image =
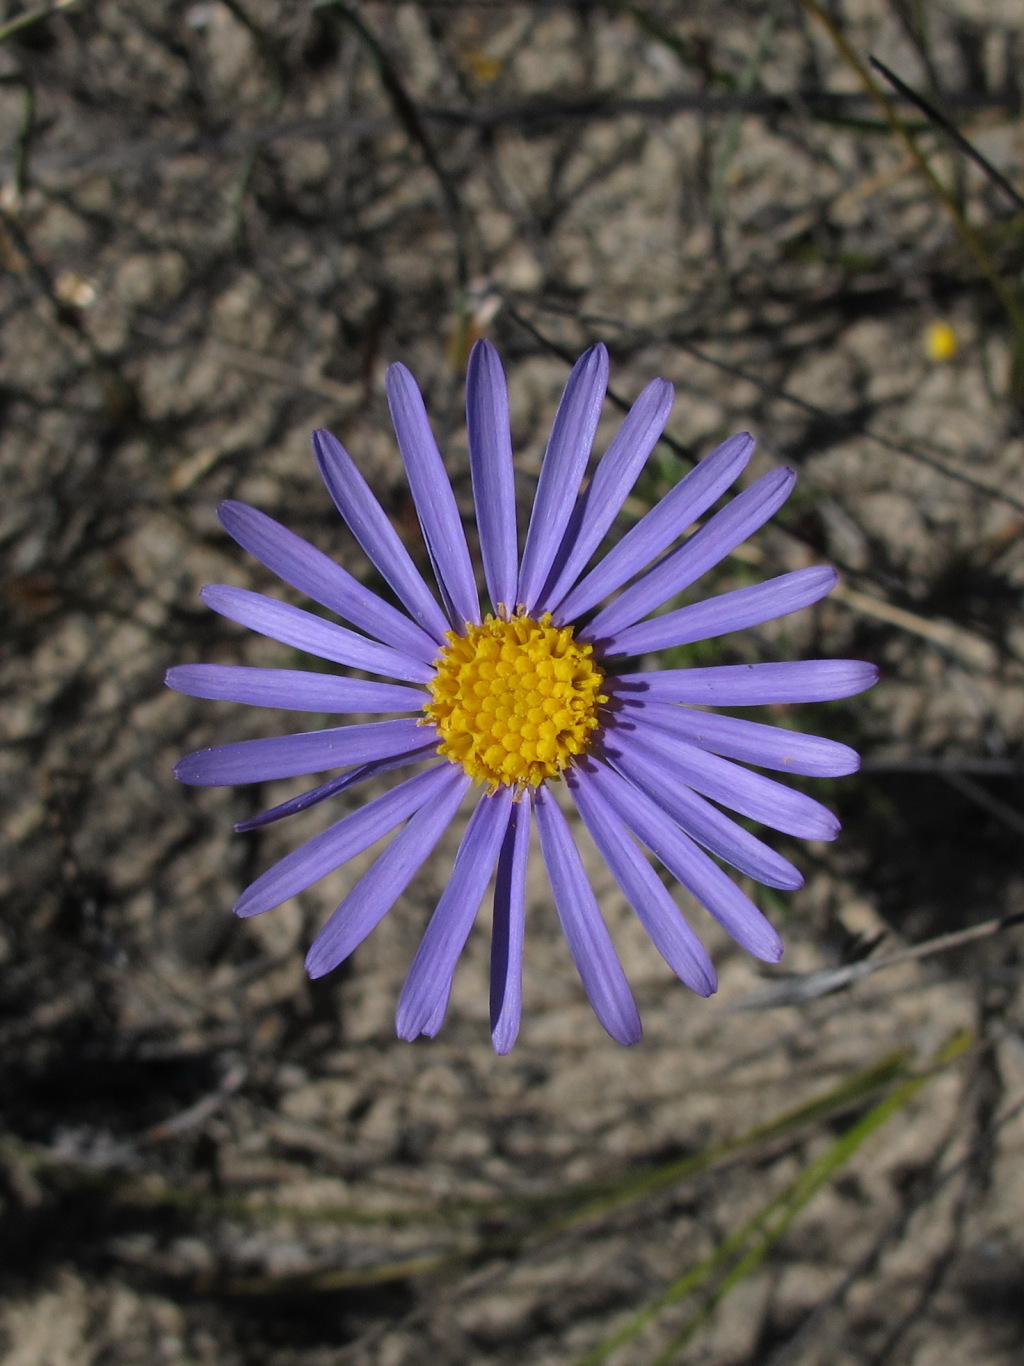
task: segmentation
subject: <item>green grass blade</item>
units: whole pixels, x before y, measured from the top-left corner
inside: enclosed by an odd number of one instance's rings
[[[817,1158],[811,1161],[781,1193],[768,1202],[757,1214],[725,1238],[708,1256],[686,1271],[633,1315],[629,1321],[579,1359],[578,1366],[598,1366],[620,1347],[633,1340],[668,1307],[709,1284],[720,1273],[722,1278],[701,1307],[650,1366],[668,1366],[731,1290],[753,1273],[813,1198],[857,1152],[864,1142],[901,1111],[938,1072],[964,1053],[972,1041],[967,1033],[959,1033],[943,1046],[925,1071],[902,1081]]]

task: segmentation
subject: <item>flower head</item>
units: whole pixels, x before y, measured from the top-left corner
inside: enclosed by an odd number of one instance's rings
[[[853,695],[875,682],[875,667],[856,661],[814,661],[622,672],[628,660],[762,623],[821,600],[837,581],[827,566],[805,569],[650,616],[722,560],[778,510],[796,482],[790,469],[770,471],[685,536],[741,474],[755,445],[746,433],[729,439],[698,464],[591,568],[587,568],[665,427],[674,392],[657,379],[638,398],[586,486],[581,488],[607,383],[608,355],[600,344],[584,354],[570,375],[547,446],[521,556],[518,541],[507,392],[497,352],[483,341],[472,353],[467,380],[467,422],[477,527],[489,608],[483,614],[462,521],[415,382],[403,365],[390,367],[386,393],[440,600],[431,592],[346,450],[325,430],[313,436],[319,470],[343,518],[404,609],[396,608],[313,547],[256,509],[228,501],[219,512],[228,534],[276,574],[358,630],[257,593],[221,585],[202,590],[207,605],[256,632],[372,677],[198,664],[170,669],[168,685],[191,695],[323,713],[400,714],[388,719],[215,747],[184,757],[174,772],[186,784],[241,784],[342,769],[342,774],[236,827],[254,829],[395,769],[422,766],[383,795],[350,811],[263,874],[242,895],[234,910],[245,917],[279,905],[391,832],[399,831],[323,926],[306,959],[311,976],[327,974],[355,949],[401,896],[471,792],[474,804],[449,880],[429,922],[398,1003],[399,1036],[436,1035],[446,1013],[455,967],[492,876],[491,1016],[494,1046],[507,1053],[519,1030],[527,852],[534,822],[558,914],[585,989],[603,1026],[624,1045],[640,1038],[640,1018],[552,784],[562,780],[596,846],[660,953],[685,984],[704,996],[717,988],[713,964],[643,851],[645,846],[745,949],[767,962],[781,956],[779,935],[717,860],[769,886],[793,890],[803,881],[797,868],[722,811],[721,806],[798,838],[832,839],[839,823],[820,803],[742,765],[820,777],[849,773],[859,765],[855,751],[833,741],[695,708],[827,700]]]

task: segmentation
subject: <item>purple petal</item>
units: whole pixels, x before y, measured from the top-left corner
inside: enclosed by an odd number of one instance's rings
[[[666,380],[654,380],[639,396],[601,460],[587,488],[577,501],[554,566],[555,581],[546,589],[537,605],[539,611],[552,610],[573,586],[610,527],[664,429],[673,403],[674,389]]]
[[[448,985],[448,990],[438,994],[431,1013],[425,1019],[420,1034],[431,1038],[436,1036],[442,1027],[447,1013],[452,983],[450,978]]]
[[[174,666],[165,675],[166,686],[195,697],[303,711],[332,713],[353,712],[391,712],[421,710],[429,696],[422,690],[314,672],[205,664]]]
[[[752,586],[728,592],[629,627],[600,642],[601,656],[632,656],[712,638],[729,632],[748,628],[804,608],[818,601],[832,591],[838,581],[838,574],[826,565],[794,571]],[[590,639],[597,624],[596,620],[580,637]]]
[[[393,589],[407,612],[425,631],[439,642],[443,641],[448,623],[383,510],[353,461],[339,441],[330,432],[321,429],[313,433],[313,447],[319,470],[338,510],[371,562]]]
[[[329,781],[234,825],[234,832],[243,833],[258,829],[314,806],[371,778],[425,759],[436,749],[435,741],[431,740],[427,744],[389,759],[363,765]]]
[[[617,732],[607,747],[609,760],[619,773],[647,793],[693,839],[740,871],[766,885],[792,891],[803,885],[804,879],[797,868],[694,791],[684,774],[675,769],[673,752],[664,758],[654,748],[642,749],[634,742],[635,735],[624,734],[612,755],[611,744],[620,740]]]
[[[244,504],[230,500],[221,504],[217,513],[224,528],[233,539],[280,578],[348,621],[405,654],[432,664],[437,655],[437,642],[413,622],[363,585],[326,555],[269,517]]]
[[[517,600],[530,611],[534,609],[548,576],[571,513],[589,457],[607,386],[608,372],[608,354],[603,344],[597,344],[582,356],[571,373],[557,411],[543,461],[521,564]]]
[[[275,907],[312,884],[370,846],[426,803],[441,803],[456,785],[463,791],[469,780],[459,766],[439,762],[435,767],[413,777],[369,803],[358,808],[286,856],[257,879],[245,890],[234,907],[236,915],[248,917]]]
[[[306,968],[310,978],[318,978],[331,971],[349,956],[375,927],[404,891],[454,817],[469,782],[468,776],[456,782],[442,796],[422,805],[332,914],[316,938],[306,958]]]
[[[845,775],[857,771],[860,765],[859,755],[850,747],[835,741],[782,728],[713,713],[692,711],[660,702],[641,702],[637,708],[627,707],[616,718],[626,726],[637,714],[643,722],[674,733],[698,747],[739,761],[785,772],[822,777]]]
[[[767,474],[735,498],[683,544],[670,553],[598,615],[584,633],[589,640],[616,635],[687,587],[721,560],[773,516],[787,499],[796,481],[796,473],[786,466]]]
[[[642,1027],[636,1005],[590,886],[577,848],[564,816],[545,787],[536,789],[534,803],[542,850],[558,913],[569,948],[585,990],[602,1025],[613,1038],[625,1045],[636,1043],[642,1035]]]
[[[764,916],[721,869],[689,838],[651,798],[605,765],[595,761],[587,761],[583,767],[616,814],[743,948],[763,961],[777,962],[783,951],[781,940]]]
[[[513,789],[506,786],[480,799],[467,827],[449,881],[427,927],[399,999],[396,1022],[398,1036],[409,1041],[424,1033],[434,1036],[443,1022],[457,961],[467,940],[508,828]]]
[[[461,633],[467,623],[479,623],[479,605],[472,565],[456,501],[430,426],[421,394],[412,375],[402,364],[394,364],[387,370],[386,389],[389,406],[418,518],[434,571],[454,629]]]
[[[571,623],[638,573],[675,540],[729,488],[749,461],[755,442],[748,433],[740,433],[719,446],[693,469],[648,512],[569,594],[553,614],[557,624]]]
[[[491,959],[490,1013],[493,1045],[497,1054],[504,1055],[511,1051],[519,1031],[522,1000],[522,962],[525,916],[525,887],[528,864],[531,808],[529,801],[525,799],[513,803],[509,822],[498,860],[493,908]]]
[[[482,339],[473,347],[468,368],[466,387],[467,428],[477,525],[488,593],[495,611],[504,606],[510,613],[516,606],[518,552],[516,521],[516,503],[507,388],[500,360],[494,346]]]
[[[799,838],[833,840],[839,832],[839,822],[830,810],[812,798],[712,753],[698,748],[677,737],[639,725],[626,735],[614,729],[605,733],[605,747],[618,766],[620,754],[624,763],[634,757],[658,765],[658,781],[670,782],[674,769],[677,781],[734,810],[772,828]]]
[[[397,678],[416,683],[429,683],[434,677],[434,668],[420,659],[382,645],[301,609],[249,590],[221,585],[210,585],[201,590],[200,597],[213,610],[263,635],[323,659],[368,672]]]
[[[678,977],[695,992],[706,997],[717,990],[717,976],[709,956],[647,860],[632,841],[625,828],[583,770],[568,770],[566,780],[591,836],[658,951]]]
[[[878,668],[870,663],[848,660],[816,660],[791,662],[733,665],[623,674],[610,681],[621,699],[718,706],[747,706],[835,700],[855,695],[873,686],[878,681]]]
[[[417,747],[425,741],[425,731],[416,720],[399,719],[240,742],[198,751],[183,757],[174,768],[174,775],[179,781],[192,785],[235,785],[308,774],[387,758]]]

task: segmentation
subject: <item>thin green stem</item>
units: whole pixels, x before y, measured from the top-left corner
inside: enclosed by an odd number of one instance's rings
[[[961,1031],[944,1044],[924,1071],[905,1079],[847,1130],[827,1150],[806,1165],[794,1180],[750,1219],[725,1238],[709,1255],[686,1271],[640,1309],[621,1328],[601,1341],[578,1361],[577,1366],[601,1366],[613,1352],[635,1338],[667,1308],[705,1286],[722,1272],[722,1278],[704,1304],[695,1312],[651,1366],[668,1366],[729,1292],[756,1269],[812,1199],[854,1155],[865,1141],[901,1110],[938,1073],[966,1052],[972,1041],[970,1034]]]

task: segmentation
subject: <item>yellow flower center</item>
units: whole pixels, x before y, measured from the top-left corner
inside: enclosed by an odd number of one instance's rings
[[[548,613],[538,619],[517,615],[507,620],[488,615],[482,624],[468,626],[465,635],[447,633],[430,689],[433,700],[424,709],[443,739],[438,752],[458,764],[476,781],[488,783],[492,792],[500,785],[536,786],[546,779],[556,779],[575,756],[584,753],[598,724],[597,709],[609,699],[600,691],[605,677],[592,659],[592,646],[575,642],[571,627],[555,628]]]

